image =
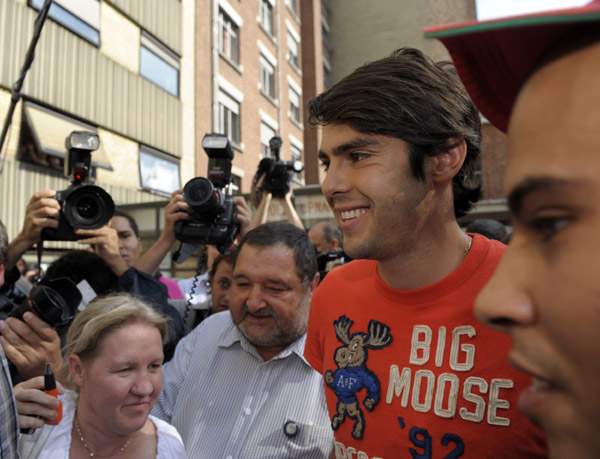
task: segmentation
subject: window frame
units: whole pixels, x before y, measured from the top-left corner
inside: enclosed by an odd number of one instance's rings
[[[240,27],[225,10],[221,5],[219,8],[218,24],[219,28],[219,53],[224,57],[237,65],[240,63],[240,41],[239,37]],[[226,39],[225,32],[227,32],[228,41]],[[233,42],[235,46],[231,46]]]
[[[298,69],[300,68],[300,63],[299,48],[300,44],[289,30],[288,31],[287,38],[287,42],[288,62]],[[292,44],[292,46],[289,45]]]
[[[59,0],[54,0],[52,3],[48,12],[48,17],[57,23],[91,44],[99,48],[101,43],[100,30],[100,0],[78,0],[78,2],[69,2],[70,8],[67,8],[66,2],[62,2]],[[45,0],[28,0],[28,5],[32,8],[38,11],[42,8]],[[91,16],[84,14],[84,11],[90,12],[91,4],[96,9]],[[81,8],[80,12],[72,10],[74,9]],[[90,24],[92,19],[97,24]],[[87,21],[83,16],[88,16]]]
[[[241,109],[241,102],[221,87],[219,91],[217,99],[218,107],[218,124],[217,132],[226,135],[232,144],[237,147],[241,147],[241,119],[240,115]],[[229,128],[233,128],[233,132],[228,132]]]
[[[261,53],[259,56],[259,80],[261,92],[266,95],[271,99],[275,100],[275,68],[268,59]],[[265,86],[265,80],[268,80],[268,87]]]
[[[261,150],[260,159],[267,158],[271,158],[272,157],[270,148],[269,143],[272,137],[276,136],[276,130],[268,123],[261,119],[260,132]]]
[[[155,149],[147,145],[139,143],[138,152],[138,168],[140,189],[156,194],[168,197],[170,197],[173,192],[181,188],[181,167],[180,160],[165,153]],[[171,164],[176,166],[176,175],[175,175],[177,183],[173,185],[173,189],[161,188],[147,185],[146,181],[143,174],[144,162],[143,157],[145,156],[154,159],[163,164]],[[169,175],[167,170],[167,173],[161,172],[160,175],[161,179],[157,183],[164,183],[164,177]]]
[[[164,90],[175,97],[180,98],[180,66],[179,57],[165,46],[153,37],[149,35],[146,31],[142,30],[140,41],[140,50],[139,73],[142,77]],[[143,62],[144,50],[159,61],[158,62],[174,72],[176,76],[175,83],[175,89],[168,85],[162,84],[162,81],[155,76],[157,72],[153,70],[146,74],[143,69]],[[160,75],[167,75],[164,72]]]
[[[274,8],[273,3],[269,0],[259,0],[259,23],[262,29],[271,37],[273,37],[275,32],[274,15]]]

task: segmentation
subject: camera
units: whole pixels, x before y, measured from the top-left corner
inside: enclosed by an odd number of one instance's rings
[[[58,191],[54,197],[59,203],[61,207],[58,220],[59,224],[57,228],[45,228],[42,232],[42,240],[73,241],[87,237],[74,234],[74,229],[97,229],[107,224],[113,216],[114,210],[114,202],[108,193],[98,186],[83,183],[88,177],[91,159],[91,152],[96,150],[99,146],[99,138],[96,133],[81,131],[73,131],[65,140],[67,154],[64,163],[65,175],[72,177],[71,186],[64,190]]]
[[[44,277],[31,289],[28,298],[10,315],[23,321],[23,314],[29,311],[34,314],[54,328],[67,323],[73,319],[77,312],[82,299],[82,295],[76,284],[70,279],[65,277],[51,280]]]
[[[320,282],[324,279],[327,273],[331,270],[336,267],[352,261],[352,259],[346,255],[343,251],[329,250],[330,251],[317,252],[317,260],[318,270],[320,274]]]
[[[281,137],[274,137],[270,139],[269,145],[271,152],[274,158],[264,158],[260,161],[255,179],[256,184],[262,175],[266,173],[262,186],[263,190],[271,192],[274,197],[279,198],[284,198],[286,194],[290,191],[290,185],[293,173],[300,173],[304,168],[304,164],[299,161],[284,161],[280,160],[280,149],[282,142]]]
[[[202,141],[202,146],[209,158],[207,178],[201,177],[194,178],[187,182],[183,189],[183,196],[186,203],[192,208],[191,220],[181,220],[175,223],[175,238],[181,242],[216,246],[221,253],[227,253],[233,242],[239,230],[240,226],[237,220],[237,208],[231,196],[225,194],[225,188],[232,182],[231,170],[234,154],[228,138],[224,135],[218,134],[206,134]]]

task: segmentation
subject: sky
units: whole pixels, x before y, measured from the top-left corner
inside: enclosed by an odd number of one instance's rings
[[[476,0],[477,12],[477,19],[484,20],[506,16],[510,16],[530,13],[539,11],[557,9],[580,6],[589,2],[591,0]]]

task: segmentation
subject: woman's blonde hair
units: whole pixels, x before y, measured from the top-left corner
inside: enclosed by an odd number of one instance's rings
[[[76,316],[69,328],[63,353],[67,357],[72,354],[78,355],[81,360],[85,361],[94,358],[100,343],[105,337],[126,325],[134,323],[145,323],[156,327],[160,334],[164,345],[168,336],[168,318],[155,310],[141,300],[128,294],[116,294],[105,297],[94,302]],[[77,390],[69,371],[68,365],[64,365],[58,375],[58,379],[69,389]]]

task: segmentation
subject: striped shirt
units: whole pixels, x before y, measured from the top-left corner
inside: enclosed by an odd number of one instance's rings
[[[0,357],[2,361],[2,370],[0,373],[0,459],[13,459],[18,458],[17,446],[19,432],[16,405],[12,389],[12,384],[8,367],[8,362],[0,345]]]
[[[310,367],[303,355],[306,334],[266,363],[255,349],[238,330],[231,319],[229,310],[209,317],[179,343],[173,359],[164,366],[163,389],[152,414],[174,425],[181,435],[189,458],[202,459],[232,459],[236,458],[261,459],[293,459],[328,458],[333,446],[333,437],[325,401],[322,376]]]

